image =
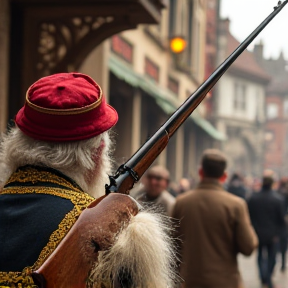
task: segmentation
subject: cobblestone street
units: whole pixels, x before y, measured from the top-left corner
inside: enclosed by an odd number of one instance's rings
[[[248,288],[260,288],[262,287],[258,277],[257,257],[257,253],[255,253],[250,257],[245,257],[241,255],[239,257],[239,262],[240,270],[245,286],[243,287]],[[280,261],[280,255],[277,255],[277,262],[274,271],[273,283],[275,284],[275,288],[288,288],[288,266],[285,273],[281,272],[280,269],[281,264]]]

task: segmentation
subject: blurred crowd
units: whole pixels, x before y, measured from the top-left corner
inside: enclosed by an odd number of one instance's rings
[[[210,270],[209,263],[213,262],[214,252],[206,252],[215,248],[220,254],[219,250],[227,250],[235,263],[238,252],[248,256],[256,249],[258,253],[257,262],[259,270],[259,277],[264,287],[273,288],[272,278],[277,255],[281,255],[281,272],[286,271],[288,224],[288,176],[278,179],[272,170],[264,170],[262,178],[245,177],[239,173],[227,174],[226,169],[222,169],[226,164],[225,155],[217,154],[222,152],[210,149],[206,155],[204,154],[199,172],[199,179],[183,178],[176,182],[171,181],[168,169],[160,165],[153,166],[146,173],[139,184],[131,191],[131,195],[143,205],[154,207],[164,215],[179,219],[180,234],[176,235],[183,240],[179,250],[181,260],[186,257],[187,252],[185,246],[185,241],[190,243],[187,250],[191,250],[193,254],[192,258],[200,263],[204,261],[203,258],[208,257],[207,267],[203,264],[202,270],[196,265],[186,268],[190,271],[197,271],[202,280],[198,283],[197,277],[181,275],[186,283],[186,287],[198,287],[205,278],[205,273]],[[226,286],[224,281],[220,287],[243,287],[238,280],[233,284],[233,278]],[[219,236],[212,244],[212,249],[206,242],[211,241],[212,230]],[[218,260],[220,268],[227,255],[222,255]],[[193,246],[198,246],[195,251],[191,246],[195,238],[200,240]],[[219,230],[209,227],[208,222],[218,226]],[[216,242],[222,237],[221,244],[216,248]],[[216,275],[211,288],[218,281]],[[193,232],[193,237],[188,241],[188,235]],[[206,247],[201,255],[201,246]],[[185,218],[189,220],[185,228]],[[192,282],[190,286],[188,284],[190,277]],[[239,225],[239,233],[235,231]],[[214,199],[214,194],[219,196]],[[228,259],[226,264],[231,264]],[[194,230],[198,226],[202,228]],[[219,276],[223,272],[219,270]],[[186,265],[189,261],[185,259]],[[207,168],[207,164],[212,166]],[[220,171],[218,176],[216,171]],[[208,191],[207,197],[204,195]],[[226,240],[231,236],[231,240]],[[223,167],[221,162],[225,163]]]

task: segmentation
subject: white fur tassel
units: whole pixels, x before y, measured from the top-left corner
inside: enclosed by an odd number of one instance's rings
[[[100,252],[97,265],[93,270],[91,275],[93,287],[104,287],[108,288],[112,287],[111,279],[117,279],[118,274],[124,271],[131,279],[132,284],[131,288],[170,288],[174,286],[173,284],[177,277],[175,270],[176,255],[174,246],[170,236],[171,230],[171,223],[168,217],[154,213],[146,212],[139,212],[136,216],[132,218],[128,226],[119,234],[115,243],[108,251]]]

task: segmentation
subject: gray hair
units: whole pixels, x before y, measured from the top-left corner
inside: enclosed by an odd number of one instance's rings
[[[68,142],[50,142],[35,140],[26,135],[17,127],[10,130],[7,134],[3,134],[0,145],[0,191],[10,176],[18,167],[26,165],[32,165],[45,166],[56,169],[76,181],[84,191],[95,197],[101,196],[104,192],[104,187],[108,180],[108,175],[111,171],[110,150],[111,143],[108,131],[97,136],[87,140]]]

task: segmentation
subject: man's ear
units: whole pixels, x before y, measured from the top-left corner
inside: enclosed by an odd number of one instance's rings
[[[219,180],[221,183],[225,183],[225,181],[226,181],[228,176],[226,171],[225,170],[223,174],[219,179]]]

